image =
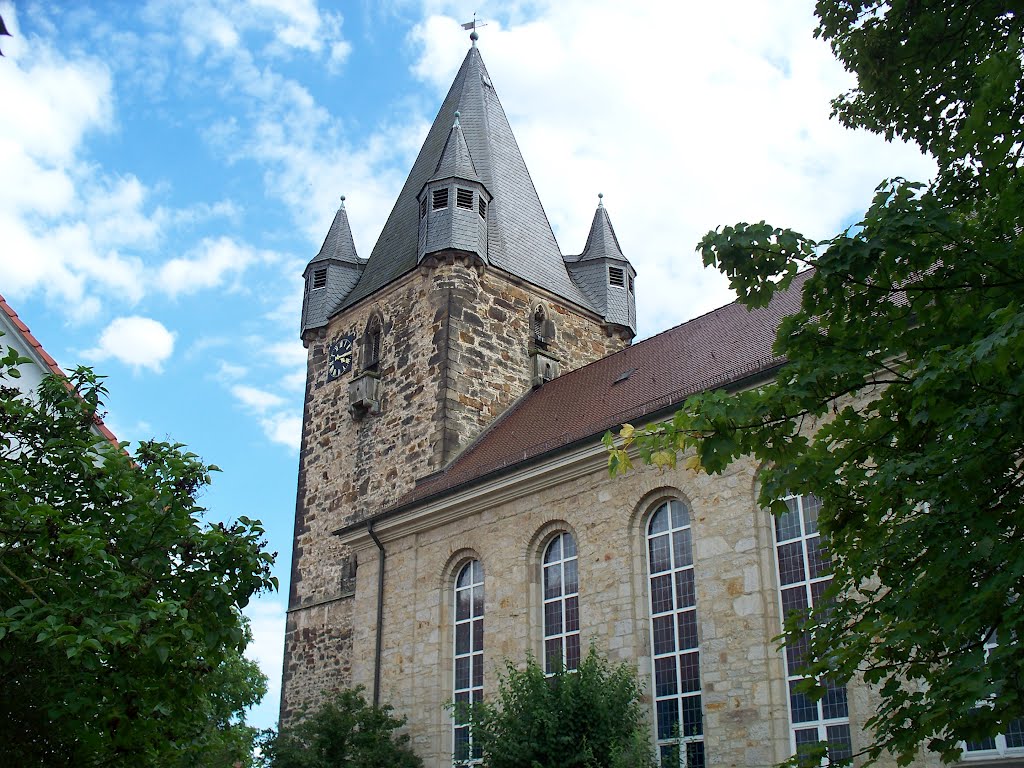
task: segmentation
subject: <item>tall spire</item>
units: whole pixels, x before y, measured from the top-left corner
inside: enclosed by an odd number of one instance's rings
[[[548,220],[478,48],[471,47],[437,115],[404,186],[372,252],[358,284],[336,310],[355,304],[417,266],[419,218],[419,195],[427,182],[434,178],[446,154],[456,159],[461,149],[461,142],[476,174],[493,199],[488,214],[487,252],[488,264],[586,308],[593,307],[570,278]],[[459,127],[455,129],[455,113],[459,111]]]

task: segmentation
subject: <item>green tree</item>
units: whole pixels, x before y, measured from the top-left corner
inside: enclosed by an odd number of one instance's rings
[[[927,185],[898,179],[882,182],[861,223],[822,243],[763,223],[725,227],[706,235],[699,246],[705,263],[721,269],[748,308],[762,307],[806,266],[800,312],[783,320],[774,350],[789,361],[772,384],[739,393],[710,392],[690,398],[670,422],[606,436],[612,472],[629,467],[629,449],[654,464],[673,465],[680,451],[693,451],[693,466],[715,473],[745,454],[765,462],[759,501],[779,513],[786,493],[815,493],[825,501],[821,522],[835,575],[833,602],[805,616],[789,616],[785,638],[810,637],[809,677],[847,681],[859,675],[878,688],[881,704],[868,723],[873,739],[862,751],[872,759],[889,750],[905,765],[923,745],[949,761],[960,758],[960,744],[1007,731],[1024,710],[1024,496],[1024,255],[1022,9],[1018,3],[941,0],[819,0],[817,32],[857,79],[857,87],[833,100],[834,112],[844,124],[915,142],[937,160],[938,174]]]
[[[239,611],[254,593],[277,587],[259,523],[241,517],[235,524],[204,523],[196,499],[215,469],[174,444],[143,442],[132,457],[93,430],[105,389],[89,369],[78,369],[67,379],[50,376],[30,395],[6,385],[25,361],[8,348],[0,362],[0,685],[0,741],[8,758],[21,765],[173,765],[202,749],[219,749],[245,763],[252,744],[241,722],[242,709],[260,698],[266,683],[242,653],[249,634]]]
[[[408,746],[409,735],[395,735],[395,731],[404,725],[406,720],[394,717],[390,706],[375,707],[367,703],[361,686],[343,690],[313,712],[303,712],[296,724],[282,727],[278,733],[266,732],[261,743],[262,763],[268,768],[419,768],[423,763]]]
[[[233,650],[211,673],[207,681],[208,696],[196,703],[203,708],[197,719],[204,724],[202,729],[186,735],[179,743],[173,759],[161,764],[180,768],[225,768],[232,766],[251,768],[254,764],[253,751],[261,731],[245,723],[246,709],[260,702],[267,691],[267,679],[256,662]],[[243,615],[246,643],[251,642],[251,632],[247,620]]]
[[[553,676],[546,676],[540,664],[531,657],[522,670],[509,661],[495,700],[478,705],[472,714],[474,743],[482,750],[485,768],[643,768],[656,765],[650,746],[650,729],[646,719],[646,708],[640,704],[641,689],[633,668],[626,664],[614,667],[592,647],[576,671],[559,670]]]

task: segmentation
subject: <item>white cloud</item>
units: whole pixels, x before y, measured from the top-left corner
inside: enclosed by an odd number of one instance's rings
[[[270,344],[267,351],[271,358],[277,363],[284,366],[305,368],[307,359],[307,351],[301,342],[297,339],[293,341],[286,341]]]
[[[229,391],[245,409],[256,416],[265,435],[271,442],[283,445],[293,450],[298,450],[301,436],[301,415],[294,410],[293,401],[272,392],[245,384],[236,384],[229,385]],[[234,373],[229,367],[228,373]]]
[[[265,55],[286,56],[295,50],[321,56],[326,50],[329,63],[334,61],[340,51],[349,45],[344,39],[341,31],[343,20],[341,14],[322,11],[316,0],[249,0],[243,3],[236,0],[152,0],[147,4],[145,15],[155,26],[173,19],[182,27],[182,34],[175,38],[184,40],[187,53],[196,59],[204,55],[229,56],[254,44],[254,39],[269,34],[273,41],[260,52]]]
[[[352,51],[352,45],[346,41],[339,41],[331,45],[329,61],[329,68],[333,73],[337,73],[348,58]]]
[[[228,237],[223,236],[218,238],[205,239],[187,256],[168,260],[161,267],[155,284],[158,289],[174,297],[220,286],[230,279],[237,279],[254,263],[270,263],[279,258],[271,252],[255,250]]]
[[[249,371],[247,367],[223,361],[220,360],[215,378],[219,381],[226,382],[236,381],[245,377]]]
[[[732,300],[722,275],[704,269],[693,250],[701,236],[716,225],[765,219],[777,226],[791,226],[815,238],[833,234],[867,206],[876,183],[895,174],[927,179],[934,166],[914,148],[843,128],[829,117],[829,100],[851,86],[851,80],[822,41],[813,39],[813,3],[797,0],[766,4],[754,0],[726,5],[681,3],[642,5],[592,0],[553,0],[531,4],[531,18],[525,22],[504,11],[481,31],[479,46],[564,253],[580,252],[601,191],[623,248],[638,271],[638,311],[641,337]],[[469,43],[458,23],[466,11],[459,3],[429,2],[424,7],[440,15],[428,16],[409,36],[419,55],[412,69],[441,102]],[[666,44],[659,30],[672,30],[672,44]]]
[[[258,663],[263,673],[268,679],[268,691],[262,702],[249,713],[248,722],[258,727],[267,727],[276,724],[280,699],[281,671],[283,666],[284,640],[286,621],[285,602],[277,595],[261,595],[252,600],[243,612],[249,618],[253,639],[246,649],[245,655]]]
[[[276,23],[275,35],[278,41],[290,47],[300,48],[313,52],[321,51],[323,44],[320,35],[323,21],[316,4],[313,0],[250,0],[250,4],[257,13],[262,11]]]
[[[281,412],[261,420],[261,424],[267,437],[273,442],[286,446],[294,451],[299,449],[301,441],[302,420],[300,415]]]
[[[51,47],[35,39],[23,40],[19,38],[18,46],[5,55],[5,66],[0,69],[0,93],[7,105],[17,105],[17,109],[8,109],[0,126],[0,142],[14,144],[27,156],[45,165],[58,166],[69,163],[74,157],[84,137],[93,130],[109,130],[112,125],[113,106],[111,96],[111,78],[108,69],[100,62],[82,57],[70,62]],[[17,18],[8,14],[4,18]]]
[[[270,409],[282,406],[285,402],[284,398],[264,390],[246,385],[236,385],[231,387],[231,393],[247,408],[261,415]]]
[[[86,357],[98,361],[113,358],[136,370],[147,368],[158,373],[162,371],[162,365],[173,354],[175,334],[171,332],[160,322],[150,318],[132,316],[116,318],[103,331],[95,348],[82,352]]]
[[[0,283],[10,295],[44,294],[53,306],[76,322],[95,318],[107,298],[130,305],[139,301],[145,293],[143,261],[139,253],[155,248],[168,222],[226,212],[225,206],[195,206],[195,210],[171,211],[151,204],[149,189],[133,174],[113,174],[84,160],[85,146],[92,134],[110,131],[114,124],[114,82],[106,64],[80,55],[64,56],[52,43],[35,36],[19,37],[16,51],[0,70],[0,101],[19,105],[0,121],[0,167],[4,167],[4,183],[0,185],[0,231],[4,232],[5,247],[0,254]],[[12,8],[4,19],[17,20]]]

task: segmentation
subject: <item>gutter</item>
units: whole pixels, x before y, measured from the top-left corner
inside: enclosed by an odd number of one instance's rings
[[[374,664],[373,706],[376,710],[380,705],[380,693],[382,646],[383,600],[385,553],[384,546],[373,530],[373,519],[367,521],[367,531],[379,550],[378,571],[377,605],[376,614],[376,642]]]

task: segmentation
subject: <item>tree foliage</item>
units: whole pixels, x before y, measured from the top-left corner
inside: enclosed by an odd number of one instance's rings
[[[531,657],[523,670],[507,661],[505,675],[500,682],[496,700],[478,705],[473,715],[473,740],[482,750],[484,767],[491,768],[641,768],[655,765],[649,742],[650,731],[640,699],[642,692],[633,667],[626,664],[614,667],[592,647],[576,671],[561,670],[547,677],[539,663]]]
[[[343,690],[312,713],[304,712],[295,725],[282,727],[279,733],[266,732],[261,745],[262,763],[267,768],[419,768],[423,763],[408,747],[409,738],[407,734],[396,735],[395,731],[404,725],[405,720],[394,717],[390,706],[375,707],[367,703],[361,686]]]
[[[0,378],[0,508],[0,740],[8,757],[20,765],[203,765],[216,754],[248,764],[252,734],[240,725],[242,712],[265,693],[265,681],[255,666],[240,656],[250,635],[239,611],[254,593],[276,587],[259,523],[241,517],[236,524],[204,523],[196,499],[215,469],[177,445],[143,441],[133,456],[95,432],[94,425],[105,391],[100,380],[87,369],[78,369],[67,379],[49,376],[35,393],[22,393]],[[9,382],[25,360],[6,349],[0,365]]]
[[[942,0],[820,0],[818,33],[859,80],[856,88],[833,101],[834,112],[845,124],[916,142],[937,160],[938,175],[926,185],[895,178],[881,183],[862,222],[822,243],[763,222],[721,228],[706,235],[699,246],[705,263],[720,268],[747,307],[762,307],[807,267],[800,311],[783,321],[774,350],[789,361],[772,384],[739,393],[712,392],[690,397],[671,422],[607,436],[612,471],[628,468],[632,449],[653,464],[674,465],[679,451],[692,451],[691,465],[715,473],[746,454],[765,462],[760,502],[780,512],[786,493],[816,493],[825,503],[819,526],[829,542],[835,594],[832,604],[787,620],[788,641],[810,632],[809,676],[845,682],[860,674],[880,692],[880,706],[868,722],[873,739],[862,751],[872,759],[889,750],[905,765],[923,745],[954,761],[961,755],[961,743],[1004,732],[1024,711],[1024,516],[1024,201],[1021,160],[1024,131],[1021,7],[1015,3]],[[996,639],[1001,643],[987,654],[982,643]]]

